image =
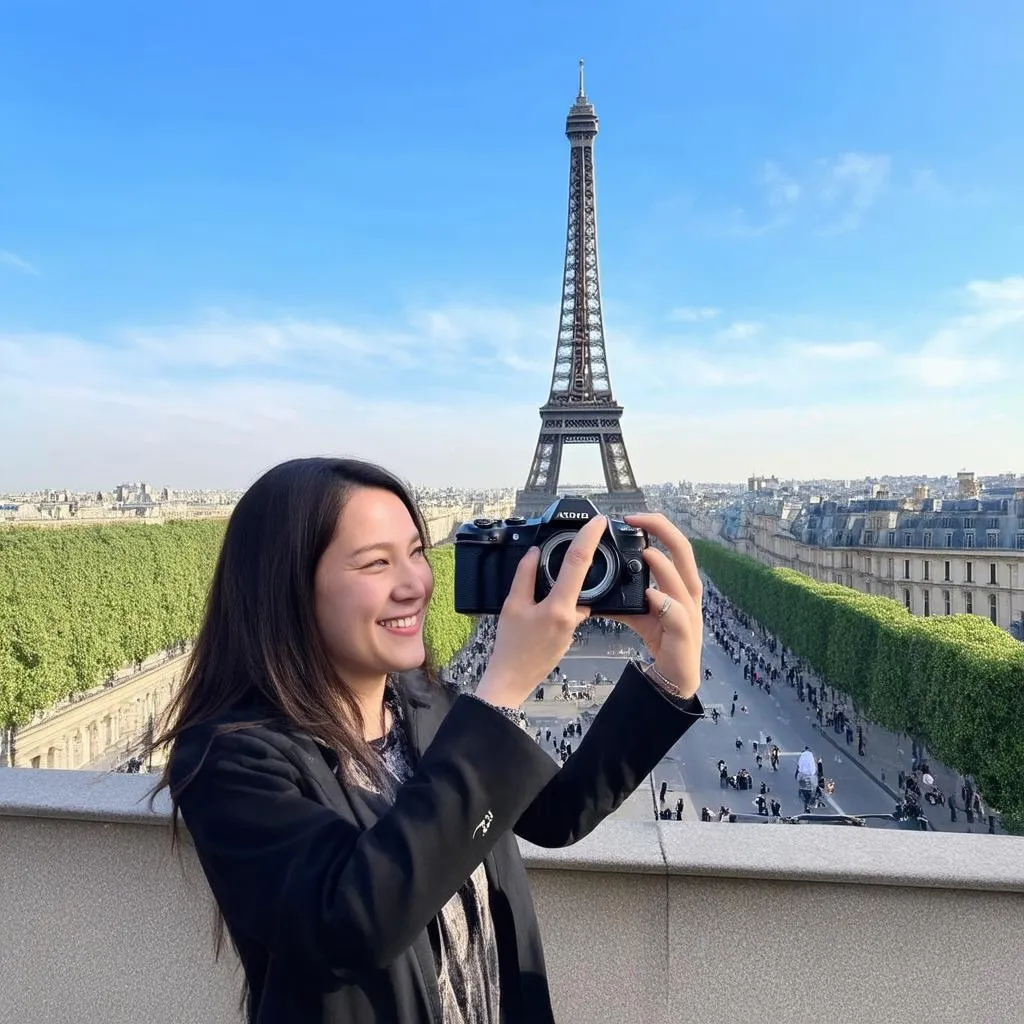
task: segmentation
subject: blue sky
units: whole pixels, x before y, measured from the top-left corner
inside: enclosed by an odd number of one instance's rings
[[[265,467],[291,455],[346,452],[380,460],[421,484],[522,485],[551,377],[564,242],[568,147],[563,132],[581,55],[602,128],[596,144],[601,266],[611,378],[639,479],[742,479],[751,472],[838,477],[895,472],[1024,471],[1024,123],[1023,4],[992,0],[977,13],[951,2],[589,3],[398,3],[378,9],[331,3],[8,0],[0,27],[0,490],[36,486],[100,487],[135,478],[175,486],[243,486]],[[576,449],[562,480],[597,476],[596,451]]]

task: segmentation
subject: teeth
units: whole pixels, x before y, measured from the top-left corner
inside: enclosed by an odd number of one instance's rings
[[[417,621],[417,616],[411,616],[398,619],[384,620],[380,620],[380,625],[391,628],[409,628],[415,625]]]

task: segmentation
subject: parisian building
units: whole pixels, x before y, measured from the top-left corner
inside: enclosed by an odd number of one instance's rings
[[[715,540],[771,566],[791,568],[824,582],[841,584],[865,593],[892,598],[917,615],[980,614],[1024,642],[1024,492],[1009,490],[1004,495],[987,491],[984,497],[947,499],[933,498],[875,498],[840,502],[833,500],[802,502],[772,499],[684,516],[683,523],[694,535]]]

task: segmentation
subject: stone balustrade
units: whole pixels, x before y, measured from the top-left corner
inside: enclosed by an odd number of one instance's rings
[[[557,1019],[561,1024],[764,1024],[853,1024],[909,1020],[938,1024],[995,1024],[1024,1020],[1024,978],[1019,968],[1024,919],[1024,844],[1018,838],[829,827],[632,822],[610,819],[583,842],[555,852],[522,844],[543,932]],[[0,1018],[27,1024],[226,1024],[237,1020],[238,974],[229,945],[218,964],[212,956],[212,902],[190,846],[179,856],[170,852],[166,799],[150,813],[145,802],[153,776],[0,768]]]

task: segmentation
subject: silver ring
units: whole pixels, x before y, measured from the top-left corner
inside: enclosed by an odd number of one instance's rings
[[[657,617],[659,620],[665,616],[672,604],[672,599],[666,595]]]

